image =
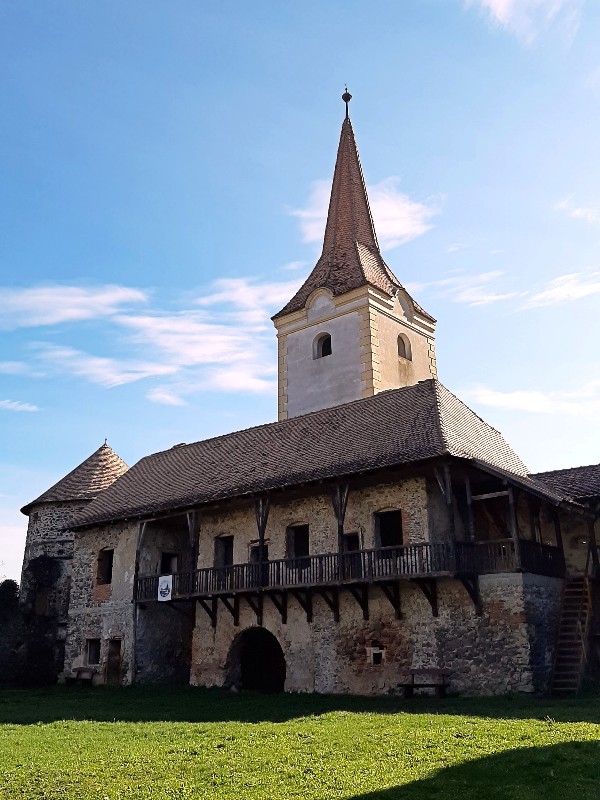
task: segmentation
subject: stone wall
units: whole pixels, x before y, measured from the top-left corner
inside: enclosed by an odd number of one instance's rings
[[[392,607],[377,587],[370,588],[370,620],[364,621],[360,607],[349,593],[343,592],[340,598],[340,622],[335,623],[330,609],[320,597],[314,596],[313,623],[308,623],[304,612],[295,599],[289,600],[287,625],[282,624],[280,614],[265,598],[263,626],[278,638],[287,664],[286,691],[334,693],[378,694],[398,691],[399,675],[411,668],[437,667],[450,669],[452,691],[471,694],[496,694],[514,691],[530,692],[542,687],[545,679],[555,621],[553,614],[544,617],[560,592],[560,581],[530,579],[519,574],[482,576],[480,584],[483,609],[480,617],[461,583],[450,579],[439,581],[439,617],[434,617],[429,603],[419,588],[412,582],[403,583],[401,593],[402,619],[396,619]],[[219,607],[217,627],[212,629],[208,616],[199,610],[193,643],[191,681],[193,685],[215,686],[225,685],[227,677],[225,666],[232,643],[239,632],[256,624],[255,613],[242,602],[239,627],[234,626],[232,617],[223,607]],[[384,655],[381,665],[370,664],[369,651],[371,647],[383,647]]]

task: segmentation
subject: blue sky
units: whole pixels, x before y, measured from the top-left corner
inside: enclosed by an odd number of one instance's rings
[[[590,0],[353,0],[317,2],[119,0],[0,0],[0,507],[0,573],[18,577],[27,521],[18,511],[107,440],[129,465],[151,451],[276,419],[276,338],[269,318],[286,302],[317,259],[343,108],[340,97],[346,81],[353,96],[351,113],[384,257],[418,302],[438,319],[437,350],[440,380],[504,434],[533,471],[600,461],[600,254],[600,5]]]

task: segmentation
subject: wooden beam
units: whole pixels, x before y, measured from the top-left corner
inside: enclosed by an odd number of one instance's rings
[[[278,612],[280,613],[281,617],[282,624],[287,624],[287,602],[288,596],[286,591],[282,591],[280,599],[277,595],[277,592],[268,592],[267,595],[271,600]]]
[[[340,615],[339,612],[339,591],[336,587],[331,589],[315,589],[318,593],[325,601],[333,613],[335,623],[339,622]]]
[[[488,493],[477,495],[472,495],[472,501],[479,501],[501,497],[506,497],[509,493],[506,489],[501,491]]]
[[[430,604],[434,618],[438,616],[438,597],[437,582],[432,579],[417,579],[416,582]]]
[[[250,594],[244,596],[250,607],[256,615],[257,625],[262,626],[263,624],[263,597],[262,593],[256,594],[256,599]]]
[[[306,613],[307,621],[310,624],[313,620],[313,613],[312,592],[308,588],[306,591],[298,590],[292,590],[293,595]]]
[[[358,585],[350,585],[347,587],[350,592],[362,610],[364,620],[369,620],[369,586],[360,584]]]
[[[480,594],[478,577],[471,578],[461,577],[460,580],[470,597],[475,607],[476,613],[478,616],[482,616],[482,606]]]
[[[467,506],[467,525],[470,542],[475,542],[475,531],[473,510],[472,503],[472,496],[470,479],[468,473],[465,476],[465,486]]]
[[[595,577],[597,573],[599,564],[599,558],[595,530],[594,519],[588,519],[588,535],[590,551],[594,568],[594,573],[593,577]]]
[[[518,525],[516,511],[516,507],[513,488],[512,486],[508,486],[507,492],[509,503],[509,512],[508,523],[511,536],[514,542],[515,556],[515,566],[517,570],[520,570],[522,566],[518,532]]]
[[[450,467],[448,463],[444,463],[444,472],[445,494],[449,525],[450,536],[452,540],[455,538],[455,525],[454,500]]]
[[[396,619],[402,619],[401,606],[400,583],[399,581],[394,581],[392,582],[379,584],[384,594],[394,609]]]
[[[190,558],[190,568],[193,572],[197,567],[198,544],[199,536],[199,522],[200,516],[197,510],[187,512],[186,516],[187,520]]]
[[[234,595],[231,600],[224,596],[219,597],[227,610],[231,613],[235,627],[239,626],[239,595]]]
[[[210,604],[202,598],[197,598],[197,602],[204,610],[210,618],[212,627],[216,629],[217,621],[217,598],[212,598]]]
[[[439,469],[436,466],[434,469],[434,473],[438,486],[443,497],[446,498],[446,492],[442,475]]]
[[[268,578],[265,574],[263,567],[265,560],[264,544],[265,534],[268,518],[270,506],[270,499],[268,495],[255,497],[255,513],[259,537],[258,556],[260,583],[263,586]]]
[[[333,507],[337,523],[338,562],[339,574],[340,579],[344,578],[345,571],[344,566],[344,523],[349,491],[349,483],[339,483],[334,486],[331,494]]]

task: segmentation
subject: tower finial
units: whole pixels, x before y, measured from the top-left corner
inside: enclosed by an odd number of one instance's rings
[[[352,98],[352,96],[348,91],[348,89],[346,85],[345,87],[345,91],[343,95],[342,94],[342,99],[345,103],[346,107],[346,119],[350,118],[349,117],[349,103]]]

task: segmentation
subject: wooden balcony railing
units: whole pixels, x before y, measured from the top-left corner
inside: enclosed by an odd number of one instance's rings
[[[294,559],[269,560],[263,564],[247,563],[223,567],[214,567],[173,574],[172,599],[178,599],[249,592],[339,585],[350,583],[366,583],[415,578],[453,576],[471,576],[489,573],[511,572],[517,569],[514,540],[510,539],[483,543],[454,542],[362,550],[343,554],[333,553],[313,555]],[[560,577],[564,575],[564,555],[558,548],[523,540],[519,540],[520,570],[544,575]],[[157,600],[159,575],[138,577],[135,597],[138,601]]]

